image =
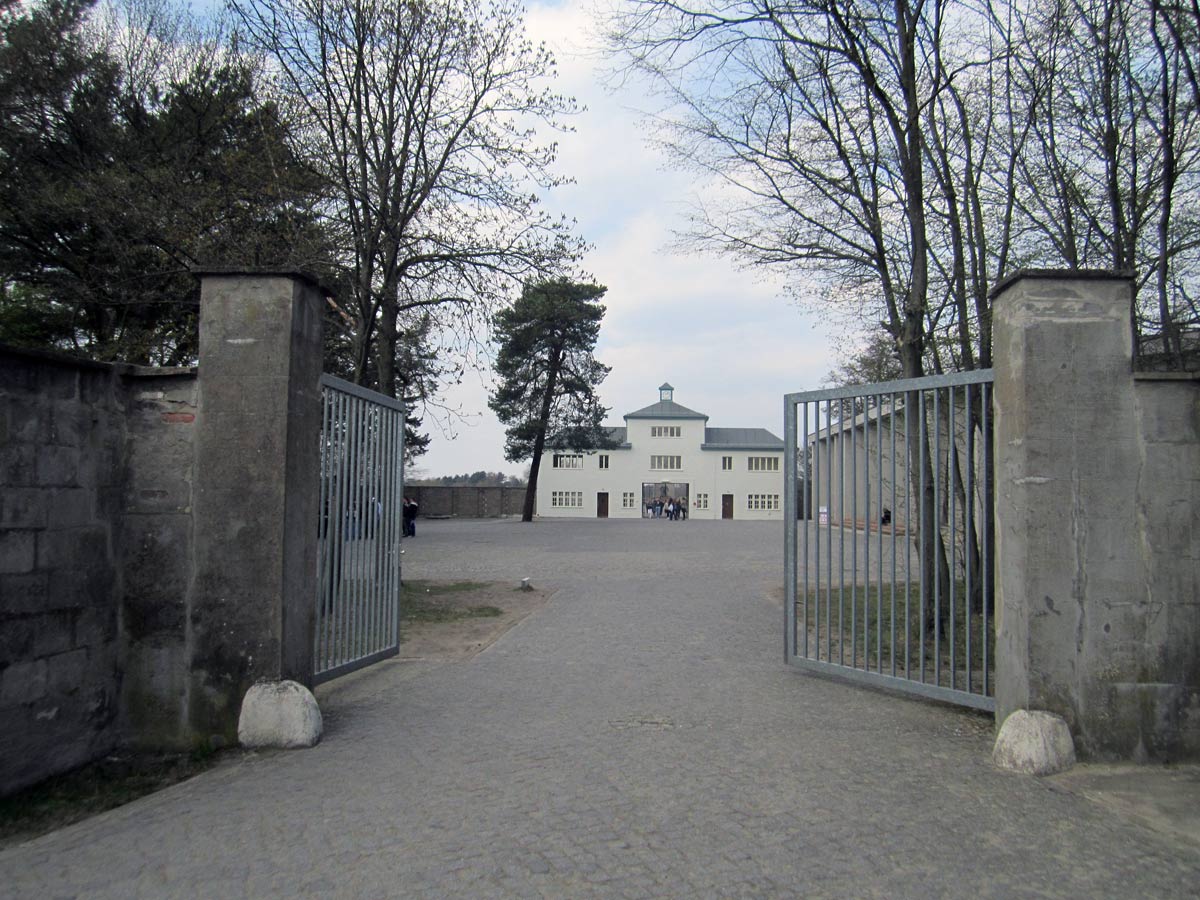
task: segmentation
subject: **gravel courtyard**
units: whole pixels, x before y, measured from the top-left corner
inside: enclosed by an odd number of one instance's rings
[[[1193,897],[1200,882],[1200,846],[1159,833],[1047,781],[1002,773],[990,765],[991,720],[957,709],[884,695],[790,670],[782,662],[782,528],[779,523],[561,520],[418,521],[418,537],[405,543],[404,574],[410,578],[520,582],[556,590],[550,600],[477,656],[449,662],[388,662],[332,683],[319,693],[327,719],[326,737],[314,750],[250,755],[131,805],[0,853],[0,897]]]

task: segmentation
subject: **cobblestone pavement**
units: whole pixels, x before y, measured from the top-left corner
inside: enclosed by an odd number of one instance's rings
[[[313,750],[248,756],[166,791],[0,854],[0,895],[7,897],[922,897],[1194,897],[1200,884],[1200,848],[1165,838],[1045,781],[998,772],[990,765],[991,721],[951,708],[873,693],[791,670],[782,664],[782,613],[769,591],[780,582],[782,539],[779,523],[546,521],[529,525],[500,521],[422,521],[404,556],[408,577],[520,580],[559,589],[549,603],[475,658],[441,665],[388,663],[333,683],[322,695],[327,737]]]

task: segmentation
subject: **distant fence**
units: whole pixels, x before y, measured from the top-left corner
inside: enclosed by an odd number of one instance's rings
[[[521,515],[526,491],[524,487],[482,487],[455,485],[451,486],[420,486],[408,484],[406,488],[406,495],[420,503],[420,517],[490,518]]]

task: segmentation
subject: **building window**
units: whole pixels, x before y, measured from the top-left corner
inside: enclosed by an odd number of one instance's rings
[[[583,493],[579,491],[552,491],[551,496],[551,508],[582,508],[583,504]]]
[[[780,510],[780,495],[776,494],[749,494],[747,497],[747,509],[752,510]]]
[[[601,454],[599,457],[599,469],[609,469],[609,454]]]
[[[705,510],[708,510],[709,497],[708,493],[698,493],[695,498],[694,509]]]
[[[552,466],[556,469],[583,469],[583,457],[579,454],[559,454],[557,453],[553,455]]]
[[[626,509],[635,508],[636,505],[635,492],[623,492],[622,499],[622,506]]]
[[[651,438],[677,438],[681,436],[681,426],[651,426]]]
[[[752,472],[778,472],[780,468],[779,463],[780,461],[778,457],[749,457],[747,461],[748,463],[748,470]]]
[[[650,469],[655,470],[678,470],[682,468],[681,461],[683,457],[676,455],[672,456],[668,455],[651,455]]]
[[[733,470],[733,456],[722,456],[722,470]]]

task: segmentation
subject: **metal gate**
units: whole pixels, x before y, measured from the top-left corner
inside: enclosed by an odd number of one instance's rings
[[[785,475],[785,657],[791,665],[994,712],[994,607],[992,370],[978,371],[787,395],[785,399],[786,464]]]
[[[315,633],[314,682],[323,682],[398,653],[403,486],[402,481],[404,414],[402,405],[394,399],[325,374],[320,380],[323,409],[320,461],[320,506],[317,608]]]

